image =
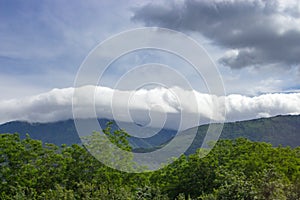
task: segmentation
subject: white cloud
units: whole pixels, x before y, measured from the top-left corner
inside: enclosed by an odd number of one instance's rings
[[[300,114],[300,93],[295,93],[287,94],[277,93],[275,94],[266,94],[254,97],[250,97],[239,95],[231,95],[227,96],[226,100],[227,120],[231,121],[247,119],[273,116],[283,114]]]
[[[77,111],[83,112],[87,111],[83,117],[92,117],[91,113],[89,113],[87,107],[93,99],[91,95],[96,91],[95,97],[96,102],[95,106],[98,118],[112,118],[123,121],[129,121],[140,119],[147,121],[150,116],[161,117],[163,121],[166,116],[173,116],[173,121],[177,119],[175,116],[182,112],[187,113],[189,117],[195,117],[200,114],[201,119],[200,123],[207,122],[207,118],[214,120],[219,120],[223,117],[222,113],[217,113],[220,115],[214,115],[214,109],[219,109],[221,98],[212,95],[186,90],[176,87],[168,89],[162,88],[143,89],[136,91],[122,91],[104,87],[87,86],[80,88],[81,93],[85,99],[76,107]],[[45,122],[61,120],[72,118],[72,100],[74,88],[65,88],[63,89],[54,89],[49,92],[21,99],[3,100],[0,101],[0,111],[2,114],[0,118],[1,123],[14,120],[24,120],[32,122]],[[300,93],[291,93],[289,94],[279,93],[267,94],[251,97],[235,94],[226,96],[225,100],[226,113],[227,111],[226,121],[233,121],[273,116],[281,114],[300,114]],[[186,119],[192,123],[186,123],[183,129],[190,126],[197,125],[195,121]],[[155,119],[152,125],[161,125],[160,120]],[[193,96],[199,105],[192,103]],[[111,106],[113,107],[114,113],[112,114]],[[171,123],[167,125],[172,127]]]

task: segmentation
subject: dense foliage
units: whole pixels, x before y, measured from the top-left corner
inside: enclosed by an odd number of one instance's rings
[[[18,134],[0,134],[0,199],[135,199],[250,199],[289,199],[293,200],[300,199],[300,148],[276,147],[266,143],[254,142],[241,138],[233,140],[220,140],[211,152],[205,158],[200,158],[206,149],[198,149],[196,153],[189,156],[182,156],[171,164],[157,171],[137,174],[121,172],[108,167],[99,162],[83,147],[75,144],[71,146],[63,145],[59,147],[52,144],[44,144],[40,141],[29,138],[21,139]],[[128,142],[124,139],[128,136],[122,131],[111,133],[107,129],[105,134],[121,148],[129,150]]]

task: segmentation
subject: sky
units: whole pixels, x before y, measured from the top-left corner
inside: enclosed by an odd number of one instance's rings
[[[84,1],[44,0],[38,1],[0,0],[0,113],[0,123],[15,120],[38,121],[46,122],[72,118],[72,98],[76,75],[84,60],[97,45],[112,36],[131,29],[147,27],[160,27],[182,32],[192,38],[204,48],[219,70],[225,90],[225,99],[226,121],[232,121],[266,117],[282,114],[300,114],[300,0],[276,0],[272,1],[256,0],[206,0],[144,1],[130,0],[118,1],[90,0]],[[122,57],[112,64],[103,78],[103,83],[96,87],[98,92],[97,113],[100,117],[112,117],[111,102],[114,91],[123,93],[113,86],[122,76],[136,66],[148,63],[161,63],[177,70],[190,81],[199,107],[186,102],[179,102],[170,97],[170,90],[166,88],[154,86],[134,91],[122,87],[125,96],[132,94],[136,95],[130,108],[134,111],[143,111],[147,113],[135,112],[137,116],[123,116],[121,112],[116,114],[121,121],[142,118],[152,109],[156,112],[180,113],[181,109],[200,114],[204,118],[219,118],[211,115],[215,96],[207,95],[208,91],[203,80],[195,75],[188,64],[177,57],[164,52],[152,50],[138,51]],[[141,72],[131,79],[131,84],[136,84],[150,72],[146,70]],[[181,95],[190,95],[173,81],[170,87]],[[154,71],[154,76],[165,80],[169,78],[168,74]],[[128,102],[116,101],[116,107],[128,107]]]

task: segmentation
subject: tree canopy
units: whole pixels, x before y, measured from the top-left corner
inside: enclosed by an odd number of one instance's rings
[[[19,134],[0,134],[0,199],[136,199],[242,199],[289,199],[293,200],[300,199],[300,147],[295,148],[285,147],[274,147],[270,144],[261,142],[252,142],[243,138],[231,140],[219,140],[211,152],[202,159],[201,155],[207,149],[198,149],[196,153],[188,156],[183,155],[172,163],[157,171],[144,173],[126,173],[108,167],[97,160],[82,146],[76,144],[69,146],[65,145],[59,146],[51,144],[44,144],[40,141],[31,139],[28,135],[25,139],[20,139]],[[107,128],[104,133],[117,145],[127,151],[131,150],[127,140],[128,136],[125,131],[111,132]]]

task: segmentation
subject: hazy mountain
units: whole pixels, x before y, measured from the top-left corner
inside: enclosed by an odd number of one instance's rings
[[[220,138],[229,139],[244,137],[254,141],[262,141],[271,143],[275,146],[281,145],[284,146],[289,146],[293,147],[300,146],[300,115],[295,115],[293,116],[290,115],[286,116],[279,116],[268,118],[264,118],[245,121],[225,123],[222,133]],[[10,122],[0,125],[0,133],[13,133],[18,132],[23,139],[27,132],[31,138],[41,140],[48,143],[54,143],[55,145],[80,143],[80,139],[76,131],[73,120],[62,121],[49,123],[32,123],[17,121]],[[130,139],[131,145],[138,151],[145,151],[145,149],[149,149],[156,148],[166,143],[174,137],[176,133],[176,130],[166,129],[162,129],[158,134],[146,138],[132,137]],[[193,131],[197,130],[197,136],[188,151],[189,153],[194,152],[196,148],[201,147],[202,141],[207,131],[208,125],[201,125],[203,126],[196,127],[186,130],[179,134],[179,136],[188,135]],[[122,127],[130,133],[133,131],[136,124],[122,123]],[[148,136],[157,130],[150,128],[143,128],[143,137]],[[104,119],[99,119],[99,122],[102,127],[110,120]],[[114,124],[113,129],[119,128]],[[134,135],[138,135],[136,132]]]
[[[300,115],[287,115],[283,116],[279,115],[274,117],[268,118],[263,118],[244,121],[233,122],[225,123],[220,138],[223,139],[232,139],[240,137],[248,138],[252,141],[266,142],[270,143],[274,146],[280,146],[278,145],[294,147],[300,146]],[[184,131],[184,135],[197,129],[197,134],[193,143],[187,152],[191,153],[201,146],[204,137],[208,128],[208,125],[204,125],[198,127],[192,128]]]
[[[10,122],[0,125],[0,133],[19,133],[21,138],[25,138],[27,133],[34,139],[41,140],[46,143],[53,143],[57,145],[66,144],[68,145],[81,143],[80,139],[75,127],[74,120],[70,119],[69,120],[47,123],[32,123],[21,121],[14,121]],[[122,128],[133,135],[138,135],[141,137],[131,137],[130,142],[133,148],[151,148],[155,146],[158,146],[168,141],[175,136],[177,131],[169,129],[162,129],[158,132],[155,128],[141,127],[137,127],[138,125],[130,123],[122,122],[118,123]],[[97,119],[102,128],[104,128],[106,123],[111,120],[105,119]],[[114,122],[112,129],[114,130],[120,127]],[[134,130],[143,130],[143,133],[133,133]],[[93,131],[101,131],[99,130],[90,130]],[[152,134],[157,132],[158,133],[154,135]],[[89,121],[89,119],[82,121]],[[134,129],[135,126],[138,129]]]

